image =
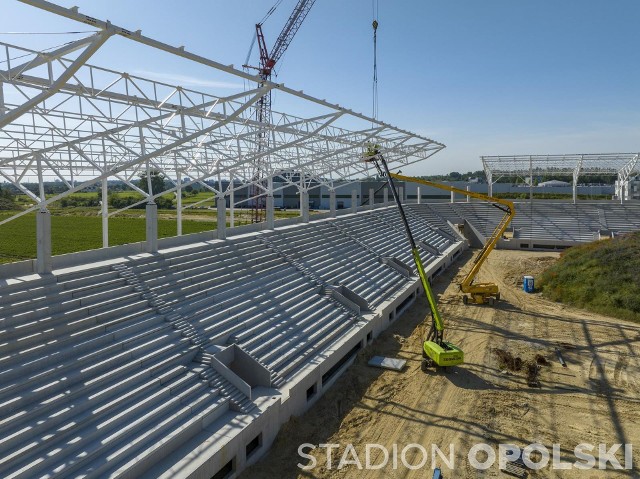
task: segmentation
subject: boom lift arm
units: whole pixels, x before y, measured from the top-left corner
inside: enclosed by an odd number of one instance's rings
[[[426,339],[423,343],[423,354],[422,368],[435,365],[444,367],[462,364],[464,360],[463,351],[451,343],[444,340],[444,323],[438,309],[436,300],[423,267],[418,248],[413,236],[393,180],[394,175],[390,173],[386,161],[376,146],[370,145],[367,151],[363,156],[365,161],[373,163],[376,167],[381,176],[386,176],[388,184],[402,220],[419,277],[429,304],[432,320],[432,325]]]
[[[515,215],[515,208],[512,201],[491,197],[483,194],[465,190],[443,184],[417,178],[391,173],[391,176],[401,181],[413,182],[460,194],[467,195],[474,198],[491,203],[491,204],[505,213],[501,220],[474,259],[472,268],[460,284],[460,290],[464,293],[463,300],[466,304],[470,298],[473,303],[478,304],[482,304],[486,302],[493,305],[495,301],[500,299],[500,292],[497,284],[493,283],[473,283],[482,265],[505,232],[507,227]]]

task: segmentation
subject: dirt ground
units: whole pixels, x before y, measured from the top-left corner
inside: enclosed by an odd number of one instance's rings
[[[521,448],[537,442],[552,450],[553,444],[559,444],[560,459],[571,464],[578,460],[573,449],[580,443],[592,444],[597,462],[599,444],[640,444],[640,325],[568,307],[522,291],[522,274],[538,275],[558,254],[496,250],[481,271],[480,279],[498,282],[503,300],[496,307],[463,305],[456,284],[470,265],[470,251],[433,283],[440,297],[441,313],[447,324],[446,338],[464,349],[466,364],[444,371],[420,371],[426,301],[421,299],[376,340],[373,345],[360,353],[355,363],[311,410],[284,425],[270,452],[256,465],[244,472],[242,479],[321,478],[432,478],[432,444],[448,455],[454,450],[453,471],[435,454],[435,465],[442,466],[445,478],[513,477],[500,470],[497,461],[485,471],[473,468],[467,455],[475,444],[487,444],[498,454],[500,444],[514,444]],[[630,470],[602,470],[554,469],[551,460],[546,468],[528,471],[531,478],[640,478],[638,458]],[[367,367],[368,359],[375,354],[407,359],[407,367],[400,373]],[[385,467],[376,470],[366,469],[366,443],[383,445],[391,456]],[[296,464],[311,465],[310,459],[299,456],[298,447],[302,444],[338,444],[328,464],[326,447],[302,451],[313,455],[318,464],[305,472]],[[424,447],[426,456],[415,447],[408,449],[404,457],[409,466],[423,466],[413,471],[402,463],[401,450],[413,442]],[[370,465],[384,464],[384,451],[372,448]],[[397,467],[393,462],[393,444],[397,444]],[[556,350],[560,351],[568,367],[561,366]],[[615,455],[624,467],[624,449]],[[481,462],[488,456],[481,451],[476,457]],[[533,461],[542,456],[533,454]]]

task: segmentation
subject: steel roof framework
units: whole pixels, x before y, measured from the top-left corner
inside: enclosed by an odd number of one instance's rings
[[[378,144],[394,167],[405,166],[428,158],[443,148],[442,144],[273,82],[225,96],[219,96],[92,65],[87,61],[113,37],[117,35],[259,85],[261,81],[258,77],[144,36],[139,31],[133,32],[79,13],[77,8],[68,9],[42,0],[19,0],[25,3],[95,27],[96,33],[48,52],[33,50],[0,42],[0,181],[8,181],[33,199],[36,205],[0,223],[4,223],[37,209],[43,212],[50,203],[95,184],[106,184],[107,179],[119,179],[146,197],[139,203],[152,202],[158,196],[175,192],[190,184],[199,183],[217,197],[233,196],[233,191],[254,185],[267,196],[293,183],[287,179],[282,186],[274,187],[273,179],[283,171],[299,171],[303,179],[295,184],[301,194],[313,186],[325,185],[329,188],[369,173],[369,165],[361,161],[361,153],[369,141]],[[256,121],[254,106],[261,96],[276,89],[322,112],[312,117],[274,112],[270,125]],[[137,186],[136,180],[142,173],[157,169],[174,183],[168,191],[146,193]],[[67,188],[64,192],[46,199],[44,192],[44,181],[57,178]],[[267,131],[270,140],[268,149],[258,149],[260,135]],[[39,194],[31,192],[24,184],[35,180],[39,183]],[[263,171],[255,175],[258,159]],[[230,180],[224,191],[222,179]],[[215,186],[204,180],[216,180]]]
[[[580,176],[616,175],[616,197],[622,200],[624,196],[624,188],[631,174],[639,170],[639,153],[606,153],[602,154],[572,154],[550,155],[521,155],[499,156],[482,156],[481,158],[489,187],[489,195],[492,195],[492,186],[500,177],[510,177],[531,178],[535,175],[554,176],[572,176],[573,198],[574,203],[577,198],[577,184]]]

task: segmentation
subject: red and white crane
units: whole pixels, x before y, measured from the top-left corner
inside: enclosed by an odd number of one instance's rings
[[[262,29],[263,21],[255,25],[260,58],[259,75],[262,82],[270,81],[275,66],[282,57],[314,4],[316,0],[299,0],[273,46],[270,53],[267,47]],[[258,110],[257,119],[261,122],[269,123],[271,118],[271,96],[269,92],[261,98],[258,104]],[[265,18],[266,19],[275,9],[280,2],[278,2],[270,11]]]
[[[261,86],[266,82],[271,80],[274,68],[285,52],[316,0],[299,0],[269,53],[262,28],[263,23],[275,10],[282,0],[279,0],[269,11],[262,21],[255,26],[260,59],[259,67],[257,68]],[[268,148],[269,136],[268,126],[271,122],[271,91],[259,99],[256,106],[256,120],[265,126],[260,129],[257,148],[260,153]],[[252,193],[253,199],[253,222],[259,222],[263,220],[264,200],[261,196],[260,187],[255,187]],[[259,155],[254,181],[258,181],[263,175],[261,168],[261,156]]]

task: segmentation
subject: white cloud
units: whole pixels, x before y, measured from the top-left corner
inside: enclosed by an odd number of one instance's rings
[[[134,75],[167,83],[182,86],[191,86],[212,88],[225,89],[239,89],[243,88],[243,84],[239,82],[237,83],[212,80],[185,75],[169,73],[165,73],[142,70],[134,70]]]

